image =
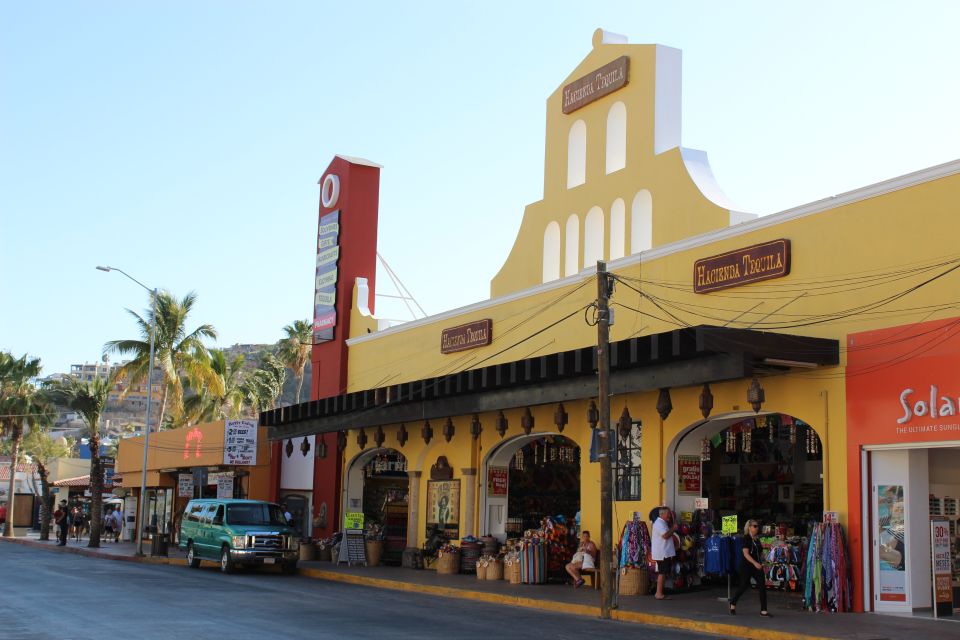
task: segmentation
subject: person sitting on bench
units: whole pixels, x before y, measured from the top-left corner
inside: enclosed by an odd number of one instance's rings
[[[574,580],[574,587],[577,588],[585,584],[581,574],[581,570],[591,570],[595,569],[598,550],[595,544],[590,539],[590,531],[583,531],[581,534],[581,541],[577,551],[565,568],[568,573]]]

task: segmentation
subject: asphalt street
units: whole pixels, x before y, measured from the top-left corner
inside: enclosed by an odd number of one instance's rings
[[[493,605],[288,576],[270,570],[223,575],[212,566],[195,570],[182,566],[142,564],[83,557],[4,543],[0,547],[0,575],[5,577],[0,597],[0,638],[7,640],[101,640],[106,637],[145,639],[180,637],[241,639],[306,637],[317,638],[392,638],[431,639],[548,638],[555,640],[601,637],[608,639],[678,639],[715,637],[679,631],[498,605]]]

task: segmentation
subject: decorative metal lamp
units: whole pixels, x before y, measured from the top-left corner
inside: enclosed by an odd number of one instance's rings
[[[747,399],[756,413],[758,413],[765,401],[765,393],[756,376],[752,381],[747,392]]]
[[[401,423],[397,433],[397,439],[399,444],[402,449],[405,443],[408,439],[408,433],[404,423]]]
[[[345,450],[347,443],[347,431],[339,431],[337,437],[337,446],[339,452]]]
[[[482,426],[478,415],[474,414],[471,421],[470,428],[470,432],[474,440],[478,439],[482,431]]]
[[[450,442],[455,433],[455,427],[450,417],[448,417],[442,429],[442,433],[445,439],[448,444]]]
[[[381,448],[384,442],[385,438],[385,434],[381,426],[378,425],[377,429],[374,433],[374,442],[378,448]]]
[[[591,399],[587,412],[587,420],[589,425],[591,429],[596,429],[600,418],[598,409],[594,401]]]
[[[525,435],[529,435],[533,429],[534,425],[534,418],[529,408],[530,407],[526,407],[524,413],[521,418],[521,425]]]
[[[669,388],[661,388],[659,394],[656,406],[656,409],[661,419],[665,421],[672,411],[673,407],[671,398]]]
[[[360,449],[364,449],[367,443],[368,439],[364,429],[360,428],[356,441]]]
[[[286,445],[284,449],[286,454],[287,458],[291,457],[294,450],[294,446],[292,443],[292,439],[291,439],[289,440],[288,440]]]
[[[433,430],[428,420],[426,420],[421,430],[421,434],[423,439],[426,444],[430,444],[429,443],[433,436]]]
[[[704,418],[704,419],[708,418],[714,406],[714,398],[712,393],[708,384],[704,383],[699,399],[699,407]]]
[[[307,456],[311,448],[311,446],[307,436],[305,436],[299,447],[304,457]]]
[[[508,421],[503,412],[504,411],[500,411],[496,419],[496,424],[495,428],[501,438],[503,438],[508,428]]]
[[[632,419],[627,407],[625,406],[621,415],[618,421],[618,433],[621,439],[625,440],[630,436],[632,425]]]
[[[328,450],[324,435],[318,435],[317,440],[318,440],[315,451],[316,457],[324,460],[327,456]]]
[[[554,422],[557,427],[559,432],[562,433],[566,424],[568,423],[568,415],[562,403],[560,403],[554,415]]]

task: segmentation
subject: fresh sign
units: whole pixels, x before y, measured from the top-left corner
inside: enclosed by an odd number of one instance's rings
[[[225,426],[223,465],[238,465],[253,466],[257,464],[257,420],[226,420]]]

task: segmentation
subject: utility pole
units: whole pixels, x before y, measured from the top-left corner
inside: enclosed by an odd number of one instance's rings
[[[597,325],[598,331],[597,362],[599,389],[599,456],[601,468],[600,497],[600,520],[601,536],[599,576],[601,583],[601,618],[610,619],[613,590],[612,579],[613,574],[612,541],[612,482],[610,453],[611,449],[609,383],[609,335],[610,317],[608,304],[612,281],[607,271],[605,262],[597,261]]]

